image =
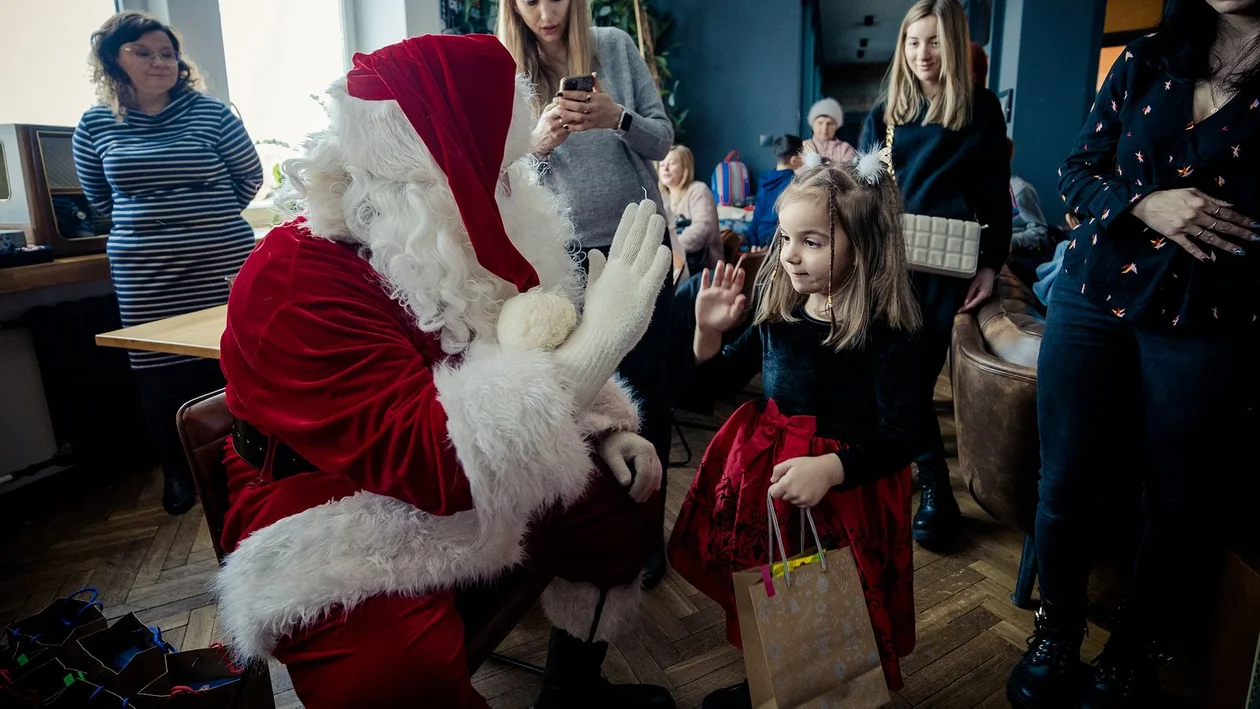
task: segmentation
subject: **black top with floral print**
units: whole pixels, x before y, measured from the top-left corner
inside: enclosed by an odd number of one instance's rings
[[[1253,219],[1260,219],[1260,87],[1248,87],[1211,115],[1197,123],[1193,121],[1193,82],[1175,80],[1156,66],[1148,36],[1130,44],[1109,72],[1073,151],[1059,171],[1061,196],[1069,209],[1083,216],[1083,223],[1071,233],[1063,265],[1063,279],[1057,287],[1073,287],[1117,316],[1160,329],[1206,331],[1221,326],[1256,322],[1260,312],[1260,244],[1240,243],[1247,252],[1243,257],[1204,247],[1214,258],[1202,263],[1131,215],[1128,207],[1152,191],[1193,187],[1234,205],[1233,209]]]

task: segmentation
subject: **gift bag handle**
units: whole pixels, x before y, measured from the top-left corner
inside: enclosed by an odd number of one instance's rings
[[[62,624],[67,626],[74,625],[82,614],[92,607],[96,607],[103,612],[103,604],[97,601],[99,595],[97,587],[87,586],[68,594],[62,599],[63,603],[76,597],[84,593],[90,593],[90,597],[86,601],[84,606],[70,618],[62,617],[61,620]]]
[[[767,504],[769,536],[769,563],[767,567],[766,579],[769,583],[772,575],[769,571],[774,566],[774,550],[777,543],[784,569],[785,585],[791,587],[790,569],[783,536],[775,508],[773,496],[767,491]],[[807,523],[815,540],[822,571],[827,571],[824,546],[821,541],[815,521],[809,508],[803,508],[803,515],[801,525],[802,550],[804,548],[805,534],[805,527]]]
[[[88,698],[89,702],[93,701],[101,692],[106,690],[104,686],[99,686]],[[129,698],[124,696],[120,705],[120,709],[126,709],[129,705]]]

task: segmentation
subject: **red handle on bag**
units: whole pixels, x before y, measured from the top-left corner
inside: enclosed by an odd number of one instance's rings
[[[728,153],[724,159],[724,162],[733,162],[739,160],[739,150],[733,150]]]

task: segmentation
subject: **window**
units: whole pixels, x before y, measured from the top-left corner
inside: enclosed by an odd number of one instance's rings
[[[257,200],[265,203],[276,186],[279,162],[296,155],[306,135],[327,126],[327,116],[322,105],[326,88],[345,73],[345,41],[341,0],[219,0],[224,52],[230,98],[256,145],[263,165],[266,183]]]
[[[0,6],[0,79],[0,123],[19,123],[76,126],[83,112],[96,103],[95,92],[87,59],[90,47],[90,35],[115,12],[115,0],[4,0]]]

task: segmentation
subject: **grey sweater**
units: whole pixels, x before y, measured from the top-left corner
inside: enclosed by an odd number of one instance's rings
[[[672,145],[673,129],[650,73],[630,36],[618,28],[592,28],[595,59],[601,87],[633,115],[630,129],[623,135],[604,129],[574,133],[556,149],[542,166],[543,182],[558,195],[565,206],[583,248],[606,247],[610,245],[626,205],[650,198],[656,202],[661,216],[666,213],[657,185],[657,177],[651,161],[663,159]]]

